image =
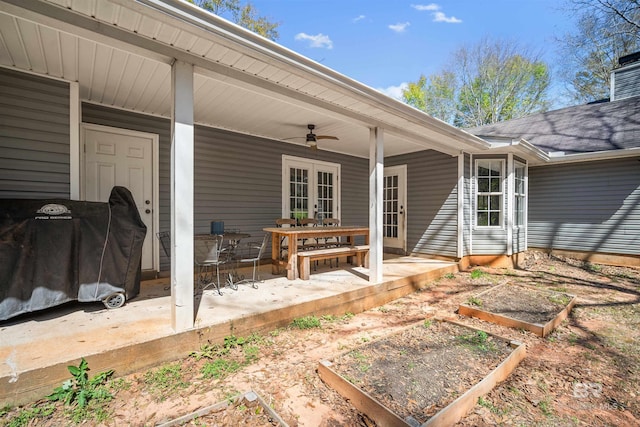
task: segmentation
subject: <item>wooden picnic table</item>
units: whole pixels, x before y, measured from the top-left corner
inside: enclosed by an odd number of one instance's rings
[[[346,238],[347,245],[354,245],[356,236],[364,236],[364,244],[369,245],[369,228],[361,226],[318,226],[314,227],[270,227],[262,229],[266,232],[272,233],[272,253],[271,257],[273,274],[280,274],[282,268],[286,268],[288,280],[294,280],[300,277],[297,258],[298,250],[297,242],[302,239]],[[280,260],[281,246],[281,241],[284,236],[288,239],[287,260]]]

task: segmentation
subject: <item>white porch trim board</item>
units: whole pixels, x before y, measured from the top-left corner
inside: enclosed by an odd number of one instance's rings
[[[71,200],[81,200],[81,181],[82,177],[81,166],[81,151],[82,143],[80,133],[80,128],[82,121],[82,115],[79,82],[69,82],[70,116],[70,131],[69,135],[70,139],[70,173],[69,177],[70,181],[70,192],[69,196]]]
[[[382,128],[375,127],[370,129],[369,184],[369,202],[370,252],[369,267],[370,271],[369,280],[372,283],[380,283],[383,278],[382,272],[383,252],[383,235],[382,231],[383,223],[383,206],[384,150],[384,134]]]
[[[194,234],[194,123],[193,64],[177,61],[172,65],[172,70],[171,169],[171,309],[172,327],[177,333],[194,327],[194,302],[193,298],[194,280],[194,252],[193,248]]]
[[[514,157],[512,153],[507,154],[507,173],[505,201],[507,205],[506,213],[507,243],[506,254],[509,256],[513,255],[513,231],[514,223],[513,219],[515,199],[514,192],[515,188]]]
[[[457,203],[457,258],[461,259],[464,255],[463,247],[464,243],[464,156],[464,152],[461,152],[458,156],[458,162]]]

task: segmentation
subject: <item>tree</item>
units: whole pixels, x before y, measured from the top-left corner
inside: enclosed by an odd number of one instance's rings
[[[561,45],[561,77],[567,88],[568,95],[576,102],[591,102],[609,97],[611,71],[615,68],[620,57],[640,49],[640,0],[567,0],[567,9],[572,15],[577,16],[577,28],[574,32],[564,35],[559,41]]]
[[[463,127],[471,127],[503,121],[541,111],[545,111],[548,107],[547,94],[550,82],[549,70],[547,65],[512,42],[498,40],[494,41],[484,38],[476,46],[459,48],[453,55],[449,65],[441,72],[428,77],[422,76],[416,83],[410,83],[403,93],[403,98],[405,102],[442,120]]]
[[[259,16],[257,11],[252,4],[248,2],[244,5],[240,4],[240,0],[187,0],[191,3],[196,5],[217,15],[228,18],[235,23],[268,39],[275,40],[279,37],[277,29],[280,23],[270,21],[269,19],[263,16]]]

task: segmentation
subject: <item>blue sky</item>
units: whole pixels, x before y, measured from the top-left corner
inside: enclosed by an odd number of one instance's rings
[[[553,39],[572,29],[573,23],[561,7],[563,0],[441,0],[436,3],[387,0],[250,0],[260,14],[280,23],[278,43],[352,78],[394,96],[399,93],[397,88],[404,83],[417,80],[421,74],[427,75],[440,71],[458,47],[475,44],[484,36],[512,40],[541,54],[543,59],[552,65],[557,55],[557,44]]]

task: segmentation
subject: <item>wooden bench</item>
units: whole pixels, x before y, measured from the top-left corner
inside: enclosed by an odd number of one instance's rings
[[[311,261],[336,258],[341,256],[356,257],[356,265],[368,267],[368,261],[369,245],[355,245],[353,246],[345,246],[303,251],[298,253],[298,263],[299,277],[303,280],[310,280],[310,271]]]

